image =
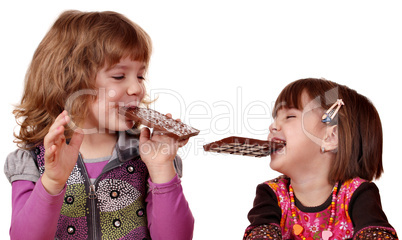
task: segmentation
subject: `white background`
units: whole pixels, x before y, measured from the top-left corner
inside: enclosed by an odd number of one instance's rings
[[[391,224],[402,234],[401,210],[399,197],[401,168],[400,145],[399,140],[402,133],[399,122],[402,118],[400,100],[401,92],[400,88],[402,55],[401,37],[402,9],[396,1],[182,1],[70,1],[60,3],[55,1],[9,1],[1,3],[0,25],[1,109],[1,138],[0,165],[4,164],[7,154],[15,149],[12,136],[16,126],[12,113],[13,105],[20,100],[25,72],[35,49],[54,21],[63,10],[74,9],[86,11],[111,10],[122,13],[145,29],[153,39],[154,51],[151,61],[148,90],[152,96],[160,95],[153,107],[163,113],[169,112],[202,131],[200,135],[191,139],[189,144],[179,152],[183,156],[184,168],[183,187],[196,221],[194,239],[241,239],[248,222],[246,216],[252,205],[257,184],[280,175],[269,169],[269,158],[257,159],[227,155],[207,154],[202,149],[203,144],[233,135],[266,139],[271,120],[270,113],[272,105],[280,91],[291,81],[307,77],[323,77],[348,86],[367,96],[373,101],[381,116],[384,134],[384,153],[383,158],[385,173],[376,183],[380,189],[383,206]],[[0,233],[2,239],[7,238],[11,212],[11,188],[4,175],[0,180],[2,199]]]

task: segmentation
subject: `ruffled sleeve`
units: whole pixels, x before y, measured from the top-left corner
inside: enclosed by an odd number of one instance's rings
[[[13,152],[9,154],[7,158],[5,163],[4,170],[6,176],[10,183],[19,180],[25,180],[35,182],[37,182],[40,176],[39,171],[31,154],[28,150],[18,149]]]
[[[280,226],[276,224],[267,224],[269,225],[250,226],[246,229],[243,240],[254,240],[267,239],[278,240],[282,240],[282,235]]]
[[[381,239],[393,240],[397,240],[398,238],[396,232],[393,228],[379,227],[368,227],[363,229],[362,229],[356,233],[354,239],[376,240]]]

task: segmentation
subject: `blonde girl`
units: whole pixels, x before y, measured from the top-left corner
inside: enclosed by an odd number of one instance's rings
[[[187,141],[177,141],[169,137],[151,133],[146,127],[139,133],[136,123],[118,114],[122,107],[146,106],[148,102],[144,82],[151,55],[151,39],[144,30],[121,14],[114,12],[89,12],[67,11],[61,14],[37,48],[26,76],[25,88],[21,102],[13,112],[21,127],[16,137],[19,148],[8,156],[4,170],[12,185],[12,217],[10,235],[12,239],[184,239],[192,239],[194,220],[182,190],[180,179],[182,169],[181,160],[176,154],[179,147],[185,145]]]

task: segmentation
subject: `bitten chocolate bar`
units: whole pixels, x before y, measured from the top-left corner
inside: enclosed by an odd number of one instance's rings
[[[151,109],[145,108],[136,107],[134,108],[123,108],[120,110],[120,114],[124,115],[128,118],[136,122],[140,122],[142,124],[146,126],[154,129],[154,131],[160,132],[167,135],[180,140],[186,139],[190,137],[198,135],[200,131],[194,128],[179,121],[173,119],[157,111]]]
[[[233,136],[231,137],[225,138],[221,140],[204,145],[203,147],[205,151],[231,154],[247,156],[256,157],[264,157],[269,155],[273,152],[282,148],[286,145],[285,141],[276,140],[272,141],[266,141],[248,138],[245,138]]]

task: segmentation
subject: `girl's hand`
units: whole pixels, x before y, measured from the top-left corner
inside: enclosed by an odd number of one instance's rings
[[[44,137],[45,156],[44,154],[45,164],[45,171],[42,177],[42,183],[45,188],[50,194],[55,195],[59,193],[64,187],[76,163],[78,157],[79,151],[84,136],[80,131],[75,131],[68,145],[64,134],[65,128],[64,126],[71,120],[68,115],[67,111],[63,111],[56,119],[50,128],[48,134]]]
[[[153,183],[165,183],[170,181],[174,177],[176,173],[173,161],[177,154],[178,148],[183,146],[187,144],[188,139],[178,141],[171,137],[155,132],[151,136],[149,128],[143,128],[139,140],[139,145],[140,155],[142,160],[146,165],[148,169],[151,179]],[[171,113],[166,115],[171,118]]]

